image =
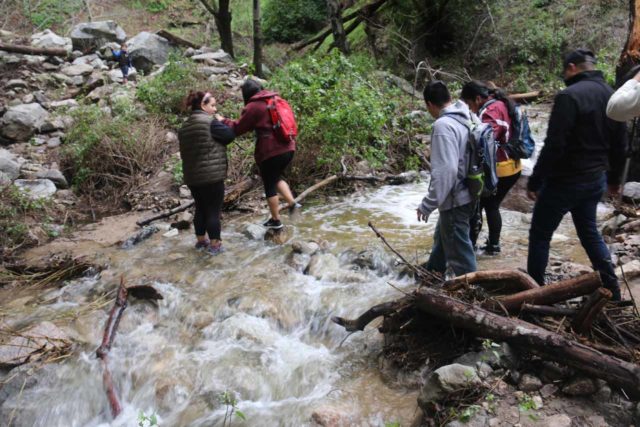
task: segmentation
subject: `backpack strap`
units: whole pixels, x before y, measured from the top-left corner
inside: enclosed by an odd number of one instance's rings
[[[479,111],[478,116],[480,119],[488,107],[496,102],[498,102],[498,100],[494,99],[490,99],[484,104],[482,106]]]

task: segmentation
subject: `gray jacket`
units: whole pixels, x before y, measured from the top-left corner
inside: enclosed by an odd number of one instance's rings
[[[469,128],[459,121],[477,121],[476,117],[470,111],[467,105],[463,101],[458,101],[443,110],[440,117],[436,120],[433,126],[431,142],[431,175],[429,189],[419,208],[422,213],[428,216],[435,210],[444,211],[470,203],[472,198],[464,181],[467,175],[469,160],[469,153],[467,149]]]
[[[230,140],[220,141],[212,136],[212,118],[203,111],[194,111],[179,131],[178,135],[180,152],[183,166],[184,184],[194,186],[214,183],[225,180],[227,173],[227,154],[226,145]],[[228,133],[233,134],[229,128]]]

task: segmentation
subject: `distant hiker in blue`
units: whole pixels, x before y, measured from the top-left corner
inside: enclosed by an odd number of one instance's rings
[[[118,62],[121,71],[123,75],[123,84],[126,84],[128,82],[128,78],[129,68],[132,66],[130,57],[128,53],[127,46],[126,44],[122,44],[121,49],[114,51],[112,48],[111,51],[114,57]]]

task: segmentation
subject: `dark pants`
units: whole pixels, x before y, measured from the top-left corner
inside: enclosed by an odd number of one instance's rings
[[[428,261],[425,266],[428,270],[442,273],[446,272],[447,266],[451,267],[456,276],[476,271],[476,261],[475,252],[470,240],[470,220],[475,210],[476,202],[441,212],[436,227],[434,237],[434,245]]]
[[[283,175],[285,170],[292,160],[294,155],[294,151],[290,151],[267,159],[262,162],[258,165],[263,182],[266,197],[269,198],[277,195],[277,185],[279,181],[283,179]]]
[[[123,75],[123,79],[127,79],[128,77],[129,70],[129,66],[128,66],[124,65],[126,66],[121,66],[120,68]]]
[[[552,236],[566,213],[570,212],[579,238],[595,270],[599,272],[605,287],[611,290],[614,294],[614,299],[619,293],[619,285],[611,259],[610,253],[597,227],[596,220],[596,210],[606,188],[606,179],[604,173],[595,179],[577,184],[560,184],[550,183],[545,185],[539,193],[534,209],[529,237],[528,272],[540,285],[544,284],[544,276],[548,262],[550,243]]]
[[[194,225],[196,236],[204,236],[206,232],[211,240],[221,240],[221,228],[220,215],[224,199],[224,181],[214,183],[195,186],[188,186],[194,199],[195,206]]]
[[[482,212],[484,209],[486,215],[489,234],[488,239],[488,244],[495,246],[499,245],[502,226],[502,220],[499,207],[510,190],[516,183],[521,175],[521,171],[516,174],[511,176],[499,178],[496,193],[492,196],[481,199],[477,210],[471,222],[471,240],[473,245],[476,246],[477,240],[481,230],[483,221]]]

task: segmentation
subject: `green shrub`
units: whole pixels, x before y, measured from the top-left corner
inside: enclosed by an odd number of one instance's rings
[[[113,117],[95,105],[75,109],[71,114],[76,123],[68,133],[61,160],[64,171],[71,179],[72,184],[77,191],[93,198],[118,201],[123,194],[138,186],[144,176],[162,162],[169,149],[163,138],[164,122],[156,116],[151,115],[141,116],[134,114],[123,114]]]
[[[83,7],[83,0],[25,0],[22,2],[24,15],[28,17],[32,24],[38,28],[45,28],[59,25],[71,18]]]
[[[269,41],[288,42],[292,42],[300,40],[306,36],[315,33],[324,26],[327,21],[327,13],[326,2],[323,0],[279,0],[267,2],[264,7],[263,20],[264,36]]]
[[[32,199],[21,192],[17,187],[10,185],[0,189],[0,259],[2,259],[15,248],[25,245],[32,239],[29,236],[29,227],[26,223],[31,219],[35,223],[43,226],[47,226],[49,219],[48,212],[51,207],[51,202],[46,199]]]
[[[199,89],[199,81],[195,63],[189,59],[180,57],[176,55],[171,55],[162,73],[152,78],[146,79],[137,86],[137,99],[141,101],[149,112],[156,113],[166,116],[171,121],[176,121],[176,115],[181,114],[183,101],[191,90]]]
[[[270,83],[294,107],[299,127],[299,146],[300,164],[305,163],[305,168],[319,168],[325,171],[337,171],[341,169],[340,158],[366,160],[373,166],[381,166],[386,162],[391,139],[394,138],[394,124],[402,99],[397,90],[387,87],[384,82],[373,76],[373,63],[363,57],[352,57],[348,59],[338,53],[319,58],[310,57],[290,63],[274,75]]]

